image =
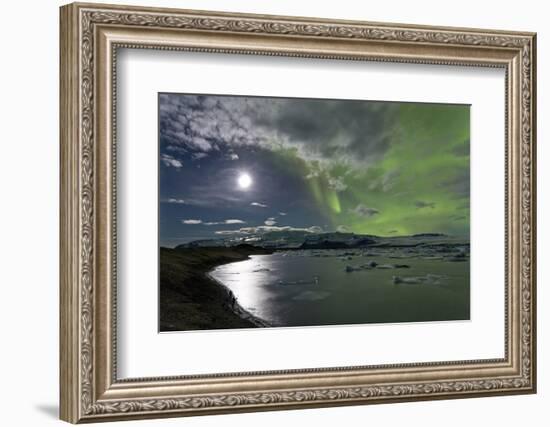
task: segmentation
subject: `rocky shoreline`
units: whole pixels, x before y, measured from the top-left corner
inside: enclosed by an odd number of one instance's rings
[[[255,254],[268,254],[272,251],[247,245],[241,245],[229,248],[181,248],[177,249],[161,248],[160,253],[159,315],[161,332],[176,331],[224,329],[266,327],[267,323],[248,312],[239,304],[231,291],[208,274],[215,267],[225,264],[245,260]]]

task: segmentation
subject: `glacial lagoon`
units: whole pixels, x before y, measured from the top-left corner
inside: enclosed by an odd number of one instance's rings
[[[469,248],[465,246],[445,250],[429,248],[383,248],[344,250],[336,249],[279,251],[269,255],[253,255],[247,260],[218,266],[208,274],[232,292],[240,306],[249,313],[275,327],[436,321],[470,320],[470,275]]]

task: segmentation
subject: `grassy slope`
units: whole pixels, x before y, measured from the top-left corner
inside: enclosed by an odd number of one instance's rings
[[[205,276],[206,272],[219,265],[247,259],[249,255],[256,254],[271,253],[268,251],[246,245],[229,248],[201,248],[175,249],[161,248],[160,253],[160,331],[166,331],[240,328],[256,327],[253,323],[238,316],[231,309],[227,292],[220,286]]]

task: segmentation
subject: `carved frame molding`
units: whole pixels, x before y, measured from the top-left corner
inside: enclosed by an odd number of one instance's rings
[[[61,356],[61,419],[72,422],[93,421],[337,405],[476,396],[504,393],[534,393],[536,380],[535,301],[535,34],[328,20],[85,4],[71,4],[61,8]],[[507,286],[505,359],[465,361],[373,367],[352,367],[173,378],[155,378],[121,381],[116,378],[116,188],[114,181],[117,160],[113,149],[116,126],[116,50],[122,47],[291,56],[479,66],[505,67],[507,75],[507,103],[506,228]]]

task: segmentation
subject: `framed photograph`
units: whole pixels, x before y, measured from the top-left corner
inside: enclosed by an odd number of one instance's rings
[[[61,418],[72,423],[267,410],[529,393],[536,391],[535,218],[535,33],[436,27],[72,3],[61,8],[61,320]]]

